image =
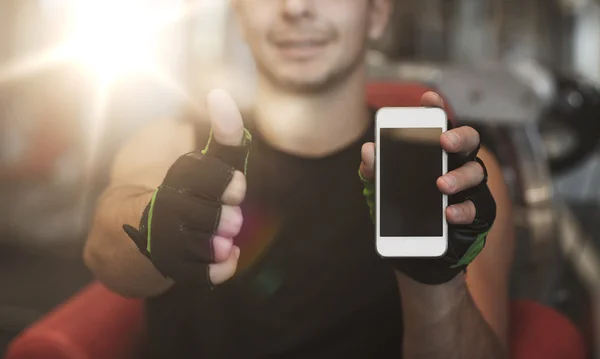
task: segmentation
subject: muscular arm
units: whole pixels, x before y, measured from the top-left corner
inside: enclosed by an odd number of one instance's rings
[[[193,149],[193,132],[190,124],[179,124],[174,121],[160,121],[150,125],[125,144],[116,157],[111,173],[110,184],[99,199],[95,215],[84,251],[84,259],[86,264],[98,279],[115,292],[128,297],[146,297],[160,294],[165,291],[172,285],[172,281],[165,278],[154,268],[149,260],[139,252],[132,240],[126,235],[122,228],[122,224],[130,224],[137,227],[144,209],[150,200],[153,192],[161,183],[168,169],[179,156]]]
[[[423,358],[432,359],[442,358],[447,359],[490,359],[507,357],[508,283],[509,271],[512,259],[514,237],[511,208],[507,190],[498,163],[488,151],[480,151],[480,157],[486,164],[489,176],[488,183],[497,203],[497,215],[495,223],[488,236],[486,247],[469,267],[467,276],[460,275],[450,282],[442,285],[432,286],[420,284],[401,274],[397,275],[402,298],[404,318],[404,358],[411,359]]]

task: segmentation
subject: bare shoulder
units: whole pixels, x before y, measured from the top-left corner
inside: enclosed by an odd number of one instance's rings
[[[167,170],[178,157],[194,149],[194,128],[191,122],[185,122],[172,119],[162,119],[150,123],[141,129],[122,145],[116,156],[111,169],[111,186],[128,185],[155,188],[161,183]]]

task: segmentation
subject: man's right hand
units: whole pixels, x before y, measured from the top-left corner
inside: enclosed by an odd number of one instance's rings
[[[242,224],[242,214],[239,206],[245,197],[246,187],[245,172],[251,139],[249,132],[245,130],[240,112],[231,97],[223,90],[213,90],[207,97],[208,107],[212,130],[209,142],[204,150],[189,153],[178,158],[169,170],[144,211],[138,229],[126,224],[122,227],[142,252],[148,257],[159,272],[177,283],[199,285],[210,287],[224,282],[234,276],[241,249],[233,244],[233,239],[240,231]]]

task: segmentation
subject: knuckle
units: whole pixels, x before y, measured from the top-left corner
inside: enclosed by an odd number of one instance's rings
[[[229,185],[234,187],[240,192],[242,196],[245,194],[246,186],[246,180],[244,174],[238,170],[236,170]]]
[[[237,206],[233,208],[233,211],[232,220],[234,228],[238,231],[241,229],[243,222],[243,217],[241,207]]]
[[[470,161],[472,162],[467,163],[468,168],[468,180],[469,184],[473,186],[479,184],[483,179],[484,175],[482,167],[476,162],[474,161]]]
[[[469,221],[470,222],[475,218],[475,214],[476,210],[473,202],[472,201],[468,201],[465,205],[465,219]]]
[[[483,172],[481,168],[477,162],[471,161],[472,162],[467,162],[464,166],[460,168],[457,172],[459,172],[461,181],[466,184],[470,185],[474,185],[480,182],[483,178]]]
[[[465,182],[468,177],[465,173],[464,169],[458,169],[452,174],[455,179],[455,181],[453,187],[455,190],[459,190],[463,187]]]
[[[485,175],[485,173],[484,169],[480,163],[475,162],[478,173],[479,182],[480,182],[484,179]]]
[[[464,125],[466,126],[461,126],[460,128],[465,135],[470,136],[474,133],[472,132],[476,132],[474,128],[470,126]]]
[[[226,261],[229,256],[233,243],[232,239],[217,235],[215,235],[212,240],[212,248],[214,252],[214,257],[213,259],[214,263],[218,263]]]
[[[478,142],[479,138],[479,133],[473,128],[469,126],[463,126],[457,129],[458,135],[461,139],[462,142],[469,142],[477,140]]]
[[[467,178],[468,178],[468,171],[469,173],[468,167],[462,166],[456,170],[454,174],[458,180],[462,182],[463,181]]]
[[[226,224],[229,229],[233,232],[232,236],[238,234],[242,226],[243,221],[243,217],[241,209],[239,206],[222,206],[228,208],[227,213]]]
[[[476,146],[479,143],[480,139],[480,137],[478,131],[471,127],[468,127],[468,132],[466,137],[470,139],[469,143],[470,142],[472,141]]]
[[[227,186],[223,194],[223,201],[228,204],[235,205],[240,204],[243,200],[245,196],[247,187],[246,180],[242,172],[236,170],[230,182]]]
[[[483,176],[483,169],[481,165],[475,161],[470,161],[469,163],[468,161],[469,170],[472,176],[479,178],[482,178]]]
[[[474,214],[476,210],[476,209],[475,205],[473,201],[468,201],[468,206],[471,213]]]
[[[466,206],[462,205],[458,208],[460,208],[460,217],[461,219],[465,219],[468,215],[468,208]]]

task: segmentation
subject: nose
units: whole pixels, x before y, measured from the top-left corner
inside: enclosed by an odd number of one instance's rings
[[[292,19],[305,17],[314,15],[314,2],[319,0],[282,0],[282,11],[285,16]]]

